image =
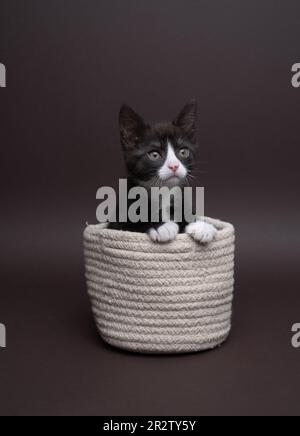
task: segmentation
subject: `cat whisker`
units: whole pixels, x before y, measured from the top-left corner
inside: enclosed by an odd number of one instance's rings
[[[160,187],[162,182],[159,176],[155,175],[157,176],[154,176],[150,183],[151,187]]]
[[[199,178],[192,174],[188,173],[187,176],[188,179],[192,181],[199,181]]]

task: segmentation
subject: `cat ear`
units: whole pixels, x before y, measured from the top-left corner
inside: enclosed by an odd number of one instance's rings
[[[120,108],[119,119],[119,123],[121,143],[124,148],[127,149],[135,147],[142,138],[144,133],[147,126],[142,118],[131,108],[125,104]]]
[[[195,144],[197,140],[197,104],[196,100],[193,100],[187,103],[173,122],[174,125],[182,129],[187,137]]]

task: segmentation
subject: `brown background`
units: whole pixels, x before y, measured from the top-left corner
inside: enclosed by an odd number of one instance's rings
[[[157,415],[299,414],[300,389],[300,350],[291,348],[291,325],[300,321],[299,256],[299,193],[299,136],[300,90],[291,87],[291,66],[300,60],[300,1],[256,0],[166,0],[162,1],[120,0],[19,1],[9,0],[1,2],[0,33],[0,61],[7,66],[7,89],[0,89],[1,193],[1,260],[0,321],[6,324],[8,347],[0,350],[0,413],[12,415],[44,414]],[[199,179],[206,190],[206,214],[234,222],[237,232],[236,292],[233,329],[230,339],[220,350],[200,354],[164,357],[132,355],[111,348],[103,344],[96,334],[85,289],[82,253],[82,232],[86,221],[95,222],[96,190],[103,185],[115,185],[124,171],[117,130],[117,115],[121,102],[127,101],[151,121],[171,118],[190,97],[198,98],[200,117]]]

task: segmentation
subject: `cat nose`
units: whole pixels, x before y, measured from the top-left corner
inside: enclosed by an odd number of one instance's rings
[[[175,175],[176,172],[179,167],[179,165],[175,164],[171,165],[168,165],[168,168],[172,171],[173,171]]]

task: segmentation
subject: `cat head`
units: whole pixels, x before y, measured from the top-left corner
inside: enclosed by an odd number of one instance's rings
[[[123,105],[120,111],[119,118],[120,136],[123,149],[129,177],[138,185],[148,188],[155,186],[179,186],[185,184],[188,177],[192,170],[197,142],[197,105],[196,101],[192,101],[186,104],[177,117],[171,122],[163,122],[150,125],[143,120],[143,118],[127,105]]]

